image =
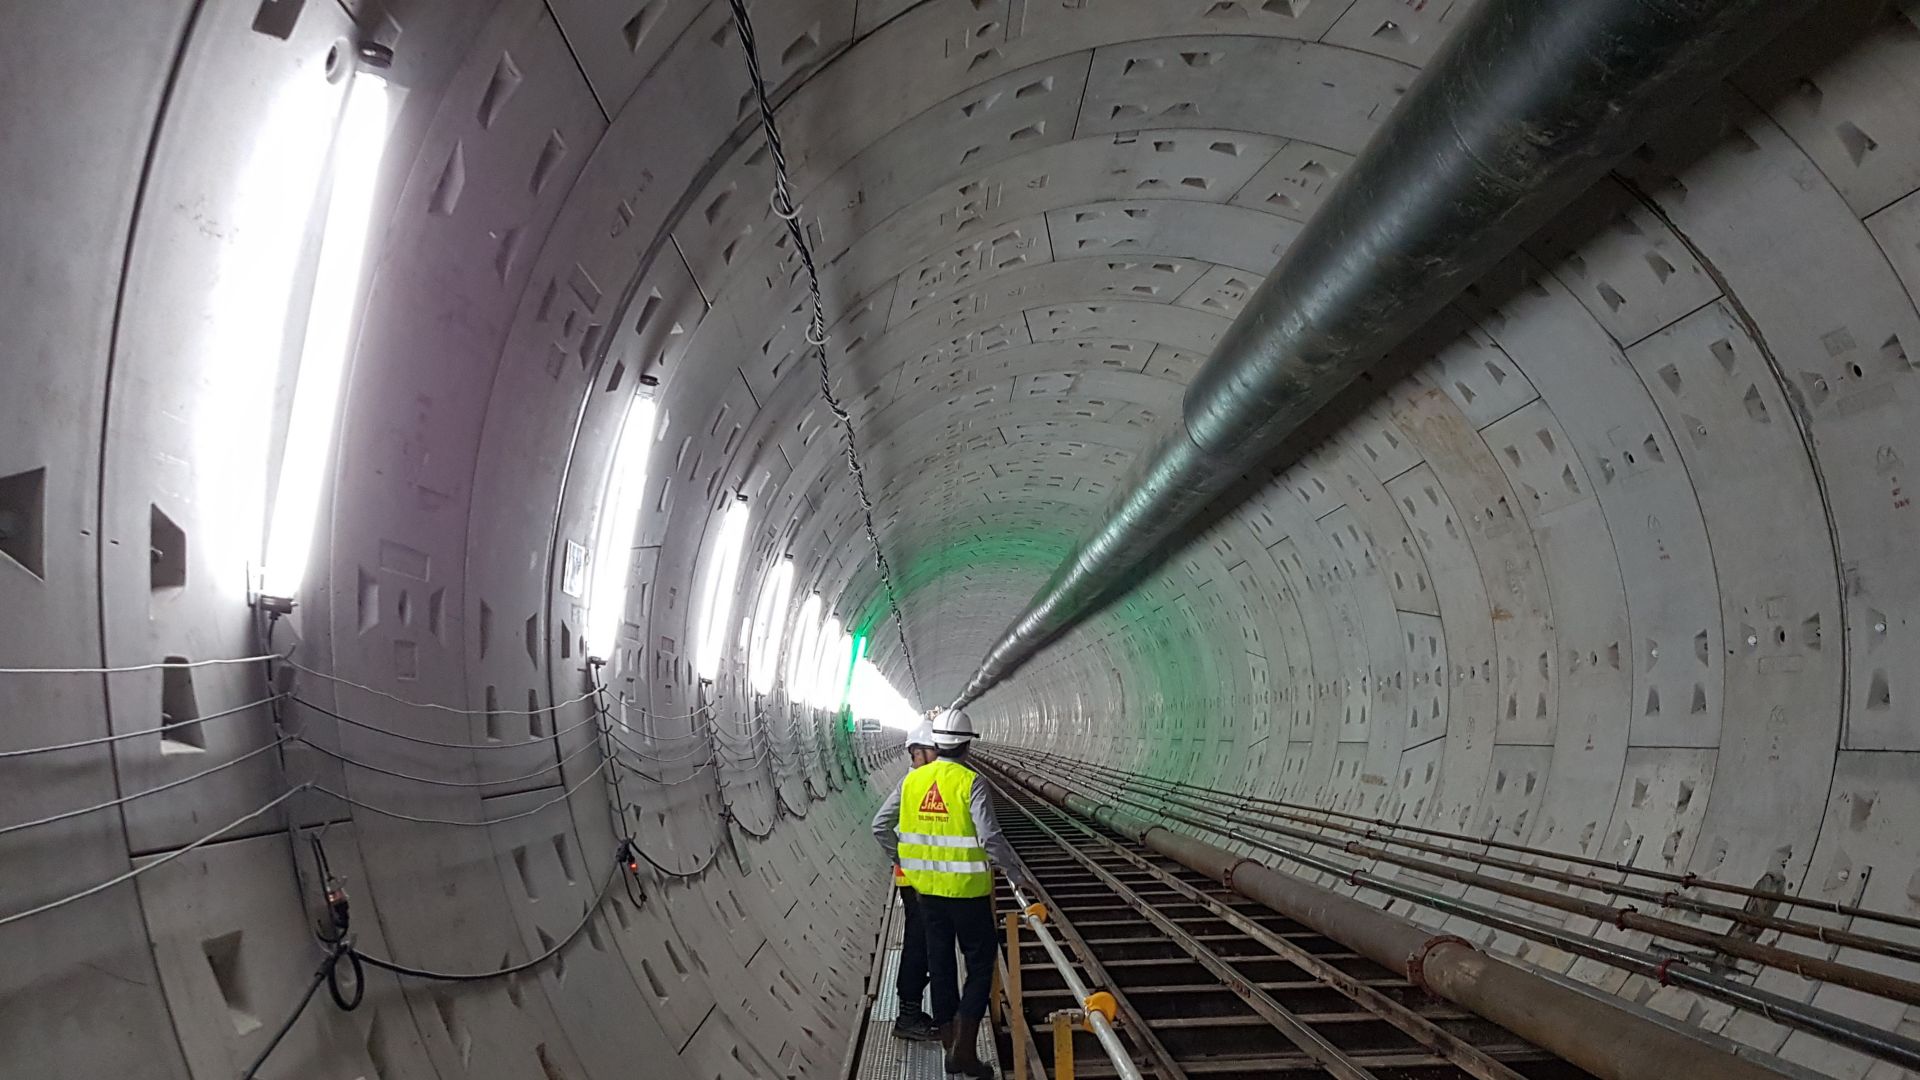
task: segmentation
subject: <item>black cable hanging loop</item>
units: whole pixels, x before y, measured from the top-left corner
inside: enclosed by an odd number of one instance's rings
[[[909,644],[892,572],[881,546],[850,415],[833,392],[826,350],[828,335],[817,265],[792,195],[789,168],[773,108],[759,62],[755,35],[745,0],[729,0],[734,23],[761,118],[775,178],[770,196],[774,215],[782,219],[807,277],[812,309],[804,336],[817,355],[822,397],[842,430],[848,467],[863,514],[865,533],[874,554],[874,561],[899,637],[901,651],[917,701],[925,698]]]

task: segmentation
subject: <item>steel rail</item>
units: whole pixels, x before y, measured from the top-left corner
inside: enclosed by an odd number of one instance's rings
[[[1912,1005],[1920,1005],[1920,982],[1793,951],[1640,913],[1637,909],[1610,905],[1416,858],[1357,841],[1337,841],[1301,828],[1251,821],[1228,814],[1237,824],[1318,846],[1334,846],[1347,854],[1390,864],[1581,916],[1623,931],[1638,931],[1679,943],[1704,948],[1811,979]],[[1165,808],[1129,801],[1150,813],[1166,813]]]
[[[1167,937],[1280,1032],[1309,1059],[1340,1080],[1380,1080],[1377,1074],[1362,1066],[1310,1026],[1301,1017],[1254,984],[1216,952],[1208,947],[1075,847],[1016,800],[1011,803],[1024,818],[1055,841],[1063,851]]]
[[[1072,771],[1076,765],[1105,775],[1113,782],[1163,798],[1175,799],[1192,808],[1207,810],[1220,806],[1322,828],[1431,854],[1581,887],[1726,920],[1758,931],[1767,930],[1814,940],[1825,945],[1850,948],[1920,964],[1920,947],[1864,934],[1844,928],[1829,927],[1684,896],[1676,890],[1656,890],[1484,854],[1463,851],[1425,842],[1389,836],[1333,822],[1315,821],[1307,815],[1243,805],[1255,801],[1248,796],[1237,801],[1199,785],[1186,785],[1150,777],[1132,776],[1095,763],[1054,756],[1075,765],[1061,766]],[[1184,793],[1185,786],[1207,793],[1197,796]],[[1275,830],[1298,838],[1304,834],[1292,830]],[[1327,844],[1324,838],[1313,842]]]
[[[1336,877],[1341,880],[1439,911],[1460,916],[1669,985],[1679,986],[1762,1016],[1772,1022],[1808,1032],[1838,1045],[1910,1068],[1920,1069],[1920,1042],[1802,1002],[1702,971],[1680,958],[1659,956],[1547,925],[1346,866],[1332,860],[1256,837],[1225,825],[1126,800],[1145,811]],[[1026,786],[1053,784],[1063,797],[1070,793],[1058,778],[1050,779],[1022,766],[995,762]],[[1057,794],[1041,790],[1042,797],[1055,800]],[[1242,860],[1263,870],[1265,864]],[[1070,798],[1090,801],[1084,793]],[[1310,884],[1305,889],[1326,891]]]
[[[1083,766],[1113,774],[1131,776],[1138,781],[1164,787],[1181,787],[1202,792],[1237,805],[1252,804],[1360,822],[1372,826],[1557,860],[1571,864],[1666,882],[1677,886],[1721,892],[1779,904],[1920,930],[1920,918],[1817,898],[1724,882],[1691,873],[1677,873],[1477,836],[1318,807],[1144,775],[1124,774],[1108,766],[1038,750],[1029,752],[1051,761]],[[1410,846],[1415,843],[1400,837],[1383,836],[1372,828],[1358,831],[1360,835]],[[1458,858],[1481,858],[1472,852],[1432,845],[1430,849]],[[1306,821],[1310,824],[1331,828],[1344,828],[1332,822]],[[1594,887],[1612,889],[1611,884],[1589,878]],[[1528,873],[1541,873],[1542,869],[1528,865]]]
[[[1480,1080],[1522,1080],[1520,1074],[1479,1048],[1439,1027],[1413,1010],[1250,919],[1242,913],[1069,816],[1068,821],[1085,840],[1122,859],[1186,899],[1207,908],[1213,915],[1343,994],[1364,1009],[1378,1015],[1434,1053]]]
[[[1185,1070],[1181,1068],[1170,1051],[1152,1031],[1085,940],[1068,920],[1058,923],[1060,934],[1066,938],[1086,970],[1116,1001],[1131,1037],[1138,1041],[1151,1059],[1155,1075],[1173,1080],[1188,1080]],[[1040,899],[1049,912],[1060,912],[1061,908],[1044,885],[1034,881],[1033,886],[1040,894]],[[1025,891],[1016,888],[1010,890],[1017,903]],[[1076,1008],[1085,997],[1075,997]]]
[[[1085,811],[1051,806],[1030,787],[988,767],[1018,812],[1002,815],[1015,842],[1034,870],[1073,874],[1064,921],[1094,920],[1081,929],[1128,963],[1186,963],[1214,980],[1200,983],[1178,973],[1150,982],[1161,1004],[1150,1024],[1184,1036],[1183,1062],[1200,1074],[1315,1076],[1345,1075],[1318,1054],[1305,1052],[1244,987],[1267,993],[1333,1043],[1360,1068],[1388,1075],[1516,1080],[1519,1075],[1563,1077],[1579,1072],[1578,1066],[1546,1068],[1552,1054],[1427,994],[1407,976],[1376,968],[1378,960],[1344,949],[1339,942],[1289,916],[1282,924],[1260,926],[1253,911],[1226,906],[1226,896],[1201,890],[1210,870],[1189,863],[1177,877],[1178,861],[1160,852],[1161,867],[1149,862],[1153,851],[1134,852],[1085,821]],[[1252,1027],[1268,1033],[1275,1045],[1245,1057],[1217,1040]],[[1452,1034],[1440,1024],[1478,1024],[1486,1034]],[[1123,911],[1154,935],[1140,935],[1115,913]],[[1205,964],[1195,946],[1220,956],[1225,966]],[[1339,983],[1371,984],[1358,996],[1344,992]],[[1360,1001],[1368,993],[1392,1005],[1380,1010]],[[1395,1022],[1395,1008],[1414,1017],[1406,1026]],[[1242,1011],[1220,1012],[1220,1001],[1233,1001]],[[1466,1038],[1488,1039],[1485,1050],[1465,1043]],[[1219,1025],[1219,1036],[1200,1039],[1201,1031]],[[1340,973],[1334,980],[1320,978],[1321,967]],[[1456,1053],[1435,1043],[1456,1040]],[[1404,1041],[1380,1041],[1391,1031]],[[1403,1005],[1387,995],[1406,996]],[[1154,907],[1165,920],[1150,917]]]

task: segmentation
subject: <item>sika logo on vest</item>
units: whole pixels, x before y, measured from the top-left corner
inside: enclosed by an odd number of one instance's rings
[[[924,814],[946,816],[949,812],[936,781],[928,789],[919,806],[919,813]]]

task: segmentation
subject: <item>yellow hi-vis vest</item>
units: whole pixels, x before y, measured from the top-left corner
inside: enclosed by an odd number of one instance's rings
[[[969,806],[976,773],[951,759],[938,759],[911,771],[903,781],[898,830],[898,860],[910,886],[922,895],[952,898],[984,897],[991,893],[991,872],[984,848],[980,846]]]

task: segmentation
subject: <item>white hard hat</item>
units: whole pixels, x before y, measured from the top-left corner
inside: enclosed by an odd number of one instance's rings
[[[941,712],[934,720],[931,725],[935,745],[939,748],[948,748],[963,745],[977,736],[970,718],[963,709],[949,709]]]
[[[936,745],[931,722],[927,720],[923,720],[908,730],[905,741],[906,747],[932,747]]]

